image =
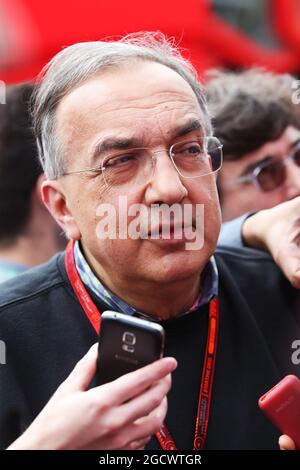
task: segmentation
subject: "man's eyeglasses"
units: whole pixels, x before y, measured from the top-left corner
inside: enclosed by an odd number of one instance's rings
[[[300,142],[298,142],[287,157],[282,160],[269,155],[263,162],[255,167],[251,172],[225,184],[226,189],[241,184],[246,184],[253,183],[263,192],[269,192],[279,190],[285,183],[287,176],[287,172],[286,167],[287,161],[292,160],[296,166],[300,167]]]
[[[90,172],[102,174],[107,185],[112,186],[137,186],[143,184],[149,180],[153,173],[156,158],[155,154],[163,151],[153,151],[148,148],[131,148],[133,149],[124,150],[108,155],[103,158],[102,163],[99,167],[79,170],[65,173],[61,176],[87,172]],[[222,145],[218,139],[214,137],[207,137],[200,139],[196,139],[187,140],[173,144],[169,149],[169,156],[176,170],[181,177],[186,178],[196,178],[214,173],[221,168],[222,162]]]

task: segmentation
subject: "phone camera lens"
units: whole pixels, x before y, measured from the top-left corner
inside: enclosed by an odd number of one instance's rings
[[[136,342],[136,337],[133,333],[129,332],[125,332],[123,335],[123,341],[125,344],[133,346]]]

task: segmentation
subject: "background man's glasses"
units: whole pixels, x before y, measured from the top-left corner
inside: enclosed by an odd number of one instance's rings
[[[156,154],[164,152],[163,150],[157,151],[153,151],[148,148],[135,148],[124,150],[108,155],[103,158],[101,166],[95,168],[85,169],[64,173],[66,175],[88,172],[103,174],[103,178],[108,186],[135,186],[146,183],[152,175],[155,167]],[[169,149],[169,155],[174,167],[180,176],[184,178],[196,178],[214,173],[221,168],[222,162],[222,145],[218,139],[214,137],[206,137],[202,139],[192,139],[183,141],[172,145]]]
[[[251,172],[225,184],[225,188],[229,188],[241,184],[245,184],[254,183],[262,192],[269,192],[278,190],[285,184],[287,177],[287,171],[286,166],[288,161],[292,160],[296,166],[300,167],[300,143],[298,143],[292,150],[290,154],[283,160],[270,156],[261,164],[254,168]]]

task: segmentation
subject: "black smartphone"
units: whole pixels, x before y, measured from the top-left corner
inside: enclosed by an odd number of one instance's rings
[[[112,381],[123,375],[145,366],[163,357],[165,335],[163,327],[157,323],[138,318],[112,311],[105,311],[101,316],[101,323],[98,352],[97,377],[97,382],[101,385]]]

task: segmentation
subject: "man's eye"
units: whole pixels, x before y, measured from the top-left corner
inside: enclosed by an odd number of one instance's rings
[[[106,167],[110,167],[121,166],[126,164],[130,162],[135,158],[133,154],[124,154],[126,155],[121,155],[114,157],[113,157],[108,160],[107,161],[104,166]]]
[[[188,147],[186,151],[188,152],[186,153],[195,154],[199,154],[201,150],[199,146],[197,145],[192,145]]]
[[[193,155],[199,155],[201,152],[201,148],[199,144],[188,144],[184,146],[175,150],[175,156],[176,154],[181,155],[188,155],[186,156]]]

